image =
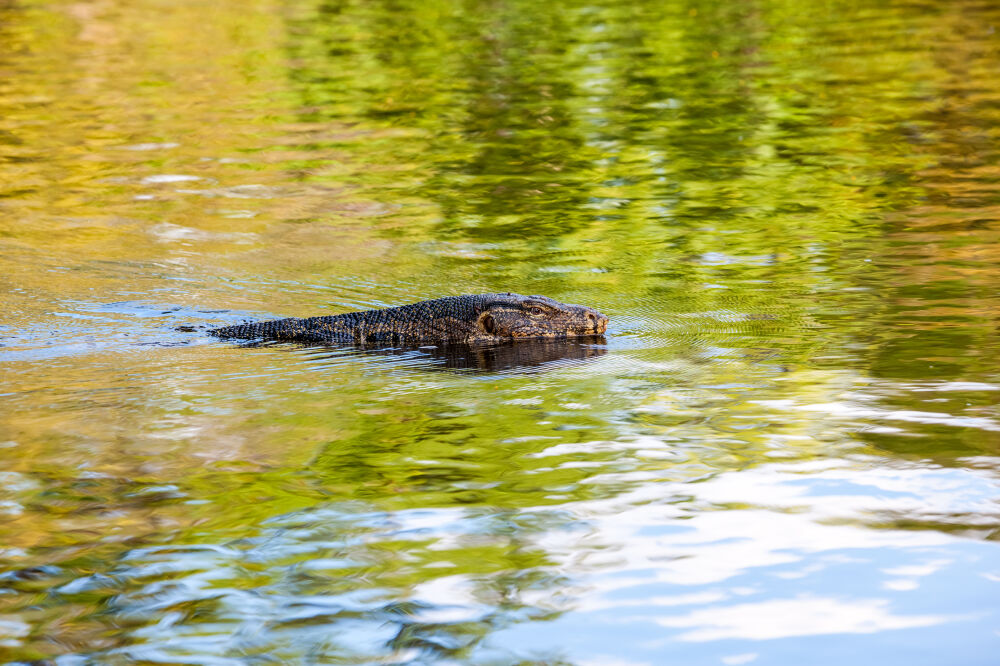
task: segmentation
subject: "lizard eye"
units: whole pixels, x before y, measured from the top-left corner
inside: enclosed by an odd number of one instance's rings
[[[528,309],[528,312],[534,315],[540,315],[544,314],[544,311],[540,308],[536,307],[532,307]]]

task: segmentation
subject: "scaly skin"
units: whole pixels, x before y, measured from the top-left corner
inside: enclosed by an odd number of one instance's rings
[[[549,338],[604,334],[609,318],[595,310],[581,306],[563,304],[543,296],[529,296],[507,293],[452,296],[398,307],[300,319],[292,318],[245,324],[210,330],[210,334],[225,338],[282,340],[302,342],[343,342],[405,344],[438,342],[445,343],[490,344],[530,338]]]

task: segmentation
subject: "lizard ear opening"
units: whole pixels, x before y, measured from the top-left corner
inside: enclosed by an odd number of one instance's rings
[[[478,322],[481,329],[490,334],[495,334],[496,326],[493,316],[488,313],[482,313],[479,317]]]

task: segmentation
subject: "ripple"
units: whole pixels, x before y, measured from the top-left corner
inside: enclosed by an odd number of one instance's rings
[[[183,182],[187,182],[201,180],[201,177],[191,175],[179,174],[159,174],[145,177],[141,181],[142,183],[151,184],[165,184]]]

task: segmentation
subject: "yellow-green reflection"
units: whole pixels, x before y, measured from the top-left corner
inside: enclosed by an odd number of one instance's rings
[[[808,654],[796,663],[844,663],[847,648],[881,662],[900,658],[900,646],[965,664],[986,653],[996,615],[991,542],[996,536],[997,251],[998,12],[988,4],[725,2],[130,2],[31,2],[0,3],[0,358],[4,364],[0,406],[0,655],[15,662],[66,655],[104,662],[579,663],[604,655],[638,663],[740,663]],[[544,351],[468,362],[432,354],[222,344],[175,328],[259,316],[335,312],[492,289],[540,293],[597,307],[613,316],[608,345],[585,353]],[[779,619],[763,629],[749,619],[769,612]]]

